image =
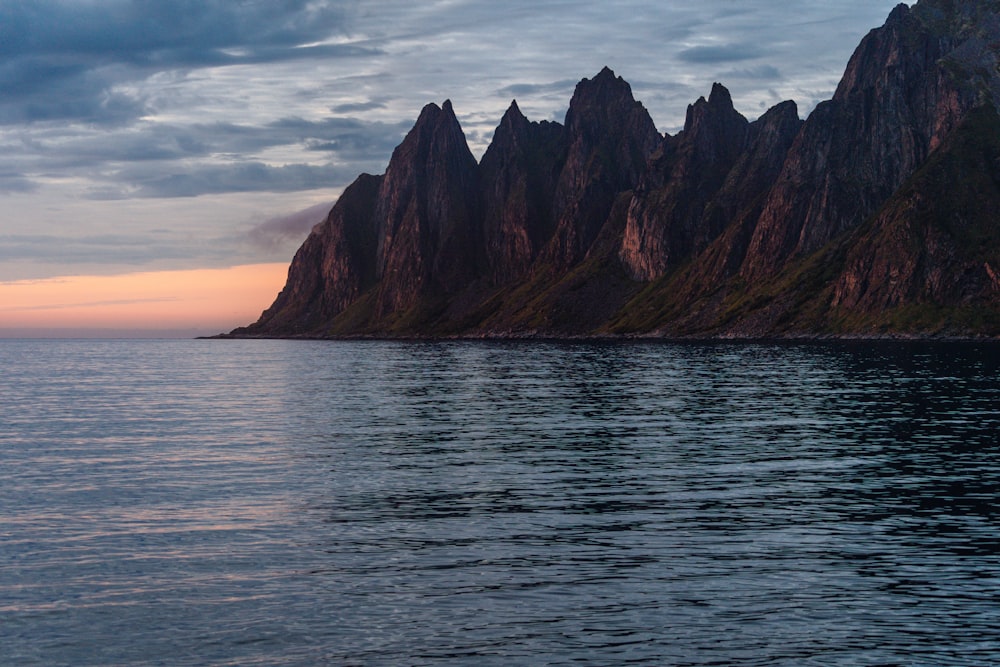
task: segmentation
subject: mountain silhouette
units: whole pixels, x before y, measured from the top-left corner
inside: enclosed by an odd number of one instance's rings
[[[689,107],[684,128],[676,136],[662,135],[627,83],[608,68],[578,83],[563,124],[529,121],[512,101],[480,163],[472,156],[450,102],[426,106],[380,176],[360,175],[295,254],[284,289],[257,322],[227,334],[238,337],[537,337],[646,336],[675,338],[844,337],[998,337],[1000,328],[1000,1],[922,0],[911,8],[901,4],[859,44],[832,99],[822,103],[803,121],[789,100],[750,123],[735,109],[728,90],[720,83]]]

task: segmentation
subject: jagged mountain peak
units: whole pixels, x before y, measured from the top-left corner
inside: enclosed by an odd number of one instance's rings
[[[857,95],[862,95],[884,82],[887,75],[887,70],[914,58],[923,56],[922,50],[917,51],[911,39],[923,28],[906,4],[899,4],[892,12],[882,27],[872,30],[864,37],[848,62],[847,68],[833,97],[833,101],[843,101]]]
[[[688,108],[707,106],[717,109],[727,111],[735,108],[732,99],[730,91],[722,83],[714,82],[707,100],[705,96],[701,96],[692,104]]]
[[[776,127],[783,127],[787,128],[793,125],[797,130],[803,122],[798,115],[798,105],[793,100],[788,100],[777,104],[769,109],[750,125],[756,131],[768,131],[769,128]]]
[[[450,100],[445,100],[440,107],[432,102],[424,106],[414,125],[394,153],[389,165],[389,171],[411,161],[407,156],[417,153],[425,154],[429,152],[438,154],[451,153],[459,153],[464,161],[466,152],[471,157],[464,133],[454,111]]]
[[[844,76],[834,96],[834,100],[844,100],[884,84],[903,67],[928,69],[943,64],[942,82],[960,89],[960,93],[971,97],[973,93],[1000,105],[1000,48],[1000,0],[922,0],[911,7],[901,3],[892,11],[884,25],[869,32],[859,45],[849,62]]]
[[[705,130],[707,125],[714,126],[717,131],[720,124],[744,126],[747,122],[744,116],[735,110],[730,93],[726,87],[719,83],[715,83],[708,99],[701,97],[693,104],[688,107],[683,134],[687,136],[695,135]]]
[[[631,87],[622,77],[618,76],[608,67],[604,67],[593,79],[584,78],[577,84],[567,112],[566,126],[573,129],[577,123],[589,116],[599,116],[604,118],[643,106],[634,99]]]
[[[616,75],[614,71],[610,67],[605,65],[593,79],[594,81],[603,80],[612,80],[620,82],[624,82],[623,78]]]
[[[562,125],[544,121],[540,123],[529,121],[518,106],[516,100],[513,100],[504,114],[494,132],[492,140],[483,157],[484,162],[494,159],[499,155],[509,155],[512,150],[531,150],[530,144],[539,142],[548,144],[549,138],[542,139],[543,134],[548,137],[554,133],[561,134]]]
[[[581,259],[607,219],[618,193],[631,189],[638,184],[650,156],[663,140],[645,107],[633,97],[630,85],[606,66],[594,79],[582,79],[577,86],[566,115],[567,157],[559,176],[554,205],[557,222],[555,238],[545,254],[554,265],[565,267]]]
[[[887,17],[886,24],[889,24],[902,21],[909,15],[910,7],[904,3],[898,3]]]
[[[576,92],[585,92],[593,90],[615,93],[626,93],[631,96],[631,86],[623,77],[619,76],[609,67],[605,66],[592,78],[584,78],[579,81],[576,87]]]
[[[431,126],[442,125],[451,125],[460,126],[451,101],[450,99],[445,99],[440,106],[433,102],[425,105],[422,109],[411,131]]]
[[[911,7],[901,4],[859,44],[835,96],[801,121],[794,101],[778,104],[751,124],[735,109],[730,91],[719,82],[689,107],[683,132],[670,138],[660,134],[628,83],[608,67],[576,84],[564,124],[528,121],[514,99],[504,114],[480,163],[472,155],[450,100],[425,106],[410,132],[394,152],[384,176],[359,179],[297,254],[284,292],[247,335],[575,335],[652,332],[672,336],[783,336],[793,325],[821,335],[849,321],[852,334],[874,322],[892,322],[869,314],[825,316],[830,307],[847,308],[880,291],[868,283],[918,265],[898,260],[899,248],[921,247],[921,220],[910,219],[923,190],[932,194],[930,213],[952,226],[927,228],[945,252],[917,254],[929,296],[977,294],[986,315],[974,321],[1000,323],[1000,249],[990,239],[1000,238],[994,208],[979,195],[1000,181],[995,146],[996,119],[970,127],[966,119],[986,101],[1000,107],[1000,0],[922,0]],[[943,245],[941,233],[957,230],[969,220],[977,221],[967,243]],[[981,155],[949,140],[962,126],[967,145],[991,148]],[[964,304],[935,304],[949,319]],[[859,271],[876,256],[878,271]],[[893,201],[892,216],[876,213]],[[899,308],[913,306],[900,291]],[[926,172],[937,154],[937,171]]]
[[[426,104],[421,110],[414,125],[414,128],[423,125],[434,122],[439,116],[442,110],[438,104],[432,102]]]
[[[558,123],[528,121],[514,100],[504,114],[480,163],[482,230],[487,278],[493,284],[503,284],[524,276],[530,269],[532,263],[551,234],[553,224],[552,203],[553,193],[565,154],[563,127]]]
[[[709,106],[731,109],[734,107],[730,91],[725,86],[717,82],[712,84],[713,86],[708,100]]]
[[[498,128],[511,127],[517,127],[529,122],[519,107],[515,98],[511,103],[505,112]]]

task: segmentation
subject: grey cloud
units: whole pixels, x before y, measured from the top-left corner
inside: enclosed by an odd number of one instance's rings
[[[370,122],[349,118],[331,118],[320,121],[310,121],[299,118],[285,118],[259,126],[220,123],[186,126],[157,125],[124,134],[117,142],[114,136],[101,138],[105,160],[171,159],[219,154],[245,154],[273,147],[299,144],[311,150],[336,151],[345,159],[368,157],[372,159],[387,158],[411,125],[412,121],[393,124]],[[86,147],[83,156],[89,160],[100,160],[102,150],[95,140],[88,140],[82,148]],[[73,145],[61,149],[72,152]]]
[[[677,54],[677,58],[683,62],[699,64],[712,64],[728,62],[749,60],[762,56],[762,51],[757,45],[744,43],[713,46],[697,46],[682,50]]]
[[[75,173],[94,182],[88,198],[101,200],[152,196],[163,197],[260,190],[282,192],[344,185],[361,171],[383,172],[393,151],[412,124],[412,120],[393,124],[335,117],[318,122],[288,117],[259,126],[218,123],[184,126],[154,123],[142,124],[126,129],[97,131],[82,135],[54,130],[19,144],[11,141],[1,146],[12,169],[0,173],[0,192],[26,192],[34,186],[26,174],[41,171]],[[268,167],[249,156],[271,148],[296,145],[308,151],[330,153],[339,167],[298,165]]]
[[[497,91],[500,96],[505,97],[531,96],[555,93],[571,93],[579,80],[565,79],[553,82],[533,84],[527,83],[513,84],[500,89]]]
[[[174,244],[162,241],[152,244],[148,236],[138,235],[92,235],[80,237],[22,234],[0,235],[0,259],[6,262],[32,260],[69,264],[79,264],[116,263],[133,266],[140,266],[156,259],[184,258],[191,254],[191,249],[182,244]]]
[[[298,145],[308,150],[335,152],[340,160],[385,161],[412,124],[411,120],[398,123],[369,122],[352,118],[338,117],[315,121],[298,118],[284,118],[258,126],[222,122],[181,126],[162,124],[135,127],[119,134],[108,134],[55,144],[68,160],[75,157],[88,163],[98,162],[168,160],[225,155],[245,155],[275,147]]]
[[[301,243],[315,225],[324,220],[332,206],[332,202],[318,205],[283,216],[272,218],[250,229],[247,236],[251,243],[265,250],[270,251],[276,250],[291,243],[296,244]]]
[[[331,108],[331,111],[336,114],[356,113],[386,108],[386,103],[378,101],[370,101],[362,103],[348,103],[337,105]]]
[[[129,167],[113,174],[111,180],[124,184],[124,187],[95,189],[91,194],[92,199],[190,197],[209,194],[252,192],[289,192],[336,187],[345,184],[356,176],[354,167],[344,167],[330,164],[319,166],[300,164],[273,166],[260,162],[241,162],[233,164],[211,164],[196,166],[181,172],[168,172],[139,165]]]
[[[0,172],[0,193],[6,194],[13,193],[27,193],[35,191],[38,188],[36,183],[24,175],[13,173],[4,173]]]
[[[109,131],[79,136],[55,136],[49,139],[36,138],[24,151],[42,159],[47,168],[74,169],[85,168],[91,178],[95,177],[95,170],[103,169],[108,164],[128,162],[171,161],[212,154],[212,146],[206,143],[199,133],[192,133],[189,129],[165,126],[153,126],[138,132],[132,131],[118,133]]]
[[[734,79],[763,81],[768,80],[776,80],[782,77],[781,73],[776,67],[768,65],[760,65],[754,67],[730,70],[721,74],[721,79],[726,80]]]
[[[46,173],[88,179],[92,184],[87,198],[99,200],[152,197],[186,197],[214,193],[263,191],[282,192],[344,186],[361,172],[382,173],[392,153],[414,122],[410,119],[399,123],[367,122],[349,118],[332,118],[320,121],[287,118],[256,126],[220,123],[187,126],[152,123],[114,130],[99,130],[81,134],[71,131],[24,135],[21,142],[11,141],[2,146],[8,168],[0,173],[0,192],[29,192],[36,187],[29,174]],[[306,154],[284,166],[270,166],[258,157],[273,148],[294,147],[321,156],[326,165],[306,165]]]
[[[55,61],[63,58],[46,60],[37,57],[6,61],[0,68],[0,90],[5,91],[0,101],[0,124],[73,119],[103,125],[116,125],[131,121],[147,113],[148,109],[144,101],[114,89],[117,84],[130,78],[121,67],[103,66],[89,67],[84,64],[69,64]]]
[[[228,0],[110,0],[99,3],[84,3],[61,0],[0,3],[0,88],[5,92],[0,104],[0,123],[10,124],[31,121],[73,120],[97,124],[114,124],[132,121],[148,112],[147,103],[116,90],[117,86],[139,80],[159,71],[318,58],[339,58],[373,54],[372,46],[315,43],[344,32],[350,2],[289,0],[281,2],[232,2]]]
[[[223,49],[245,48],[251,53],[278,47],[295,47],[319,41],[343,29],[348,3],[331,1],[287,0],[280,2],[233,2],[227,0],[109,0],[99,3],[84,3],[67,0],[37,0],[30,3],[5,3],[0,8],[0,55],[18,57],[28,54],[93,56],[140,64],[222,62],[230,54]]]
[[[130,270],[162,265],[166,262],[178,268],[192,268],[210,266],[229,266],[244,262],[287,260],[295,245],[281,244],[279,236],[272,235],[273,245],[262,242],[260,237],[210,232],[198,238],[191,238],[189,234],[173,232],[154,234],[146,229],[135,233],[109,234],[94,234],[74,237],[63,234],[0,234],[0,281],[28,277],[25,272],[15,270],[17,265],[34,265],[36,269],[31,277],[44,278],[65,273],[68,267],[84,267],[96,273],[104,273],[108,266],[126,267]]]
[[[261,136],[273,139],[282,138],[280,144],[301,143],[311,150],[329,151],[336,152],[340,158],[370,162],[386,162],[392,151],[400,142],[412,125],[415,119],[410,119],[397,123],[368,122],[352,118],[336,117],[318,121],[289,118],[269,123],[258,131]]]
[[[328,141],[311,140],[306,142],[307,150],[335,153],[338,157],[365,164],[367,169],[381,170],[385,168],[392,151],[401,141],[404,134],[395,132],[374,136],[364,133],[344,133]],[[378,158],[384,155],[384,159]]]

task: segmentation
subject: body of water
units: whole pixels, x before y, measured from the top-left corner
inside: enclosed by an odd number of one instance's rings
[[[6,341],[0,351],[0,664],[22,665],[1000,665],[1000,346],[961,344],[713,345],[251,341]]]

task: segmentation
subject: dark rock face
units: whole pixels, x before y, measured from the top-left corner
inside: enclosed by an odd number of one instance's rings
[[[882,28],[873,31],[862,40],[833,99],[818,106],[805,124],[766,203],[752,240],[743,274],[750,281],[773,275],[787,259],[813,252],[838,235],[861,224],[914,172],[948,131],[976,104],[971,94],[960,92],[940,61],[954,49],[955,37],[939,34],[921,18],[919,13],[899,4]]]
[[[620,257],[630,273],[636,280],[651,280],[661,275],[718,236],[729,221],[724,214],[705,216],[707,207],[722,187],[730,171],[744,153],[749,133],[749,123],[733,107],[729,91],[716,83],[708,100],[701,98],[688,109],[684,130],[673,141],[666,143],[653,159],[634,196],[629,212]]]
[[[567,156],[556,186],[554,205],[556,220],[555,235],[547,250],[547,257],[557,266],[565,268],[584,256],[606,220],[618,193],[632,189],[639,181],[645,170],[647,159],[663,140],[645,108],[633,98],[630,86],[605,67],[593,80],[583,79],[577,86],[566,117]]]
[[[950,304],[973,305],[983,314],[1000,302],[1000,127],[1000,118],[993,107],[980,107],[948,138],[927,164],[897,192],[851,245],[845,266],[833,286],[832,307],[854,315],[861,313],[873,319],[904,306],[923,308],[925,317]]]
[[[765,198],[779,177],[787,155],[802,126],[795,102],[787,101],[774,107],[749,126],[747,148],[730,171],[725,182],[705,210],[703,217],[705,228],[722,233],[729,229],[731,237],[718,245],[725,253],[713,264],[707,256],[702,261],[710,271],[707,283],[730,277],[737,271],[746,254],[753,231],[763,209]]]
[[[671,287],[676,299],[685,306],[714,291],[738,273],[744,261],[767,195],[778,177],[787,154],[802,126],[795,103],[788,101],[775,106],[747,127],[746,148],[729,171],[723,184],[705,205],[701,213],[700,228],[714,235],[714,240],[709,236],[696,237],[694,260],[686,263]],[[690,256],[679,256],[679,261],[690,260]],[[708,312],[706,319],[711,320],[715,313]],[[664,267],[659,275],[667,272],[670,267]]]
[[[383,177],[364,174],[346,189],[324,222],[317,225],[297,252],[291,263],[286,284],[270,308],[265,311],[257,322],[233,333],[251,335],[306,335],[319,330],[359,298],[362,293],[376,284],[377,222],[374,215]]]
[[[512,102],[479,165],[470,152],[451,104],[428,105],[392,157],[384,176],[361,176],[295,254],[285,288],[259,321],[232,334],[251,336],[484,336],[636,334],[707,337],[874,334],[1000,336],[1000,45],[1000,0],[922,0],[912,8],[901,5],[860,43],[834,96],[801,122],[794,102],[781,103],[750,124],[736,109],[722,84],[689,107],[684,129],[675,136],[661,136],[625,81],[607,69],[577,85],[564,124],[529,121]]]
[[[524,277],[553,233],[555,225],[553,206],[557,179],[565,161],[565,132],[561,125],[549,122],[533,123],[528,121],[514,102],[503,117],[480,164],[483,210],[483,234],[489,276],[493,284],[502,285]]]
[[[477,190],[477,163],[469,149],[450,102],[446,101],[441,108],[431,104],[424,108],[415,126],[394,153],[382,182],[374,215],[379,224],[376,263],[376,277],[380,285],[376,308],[379,316],[404,309],[428,291],[453,292],[476,276],[479,257],[475,223],[478,213]]]

